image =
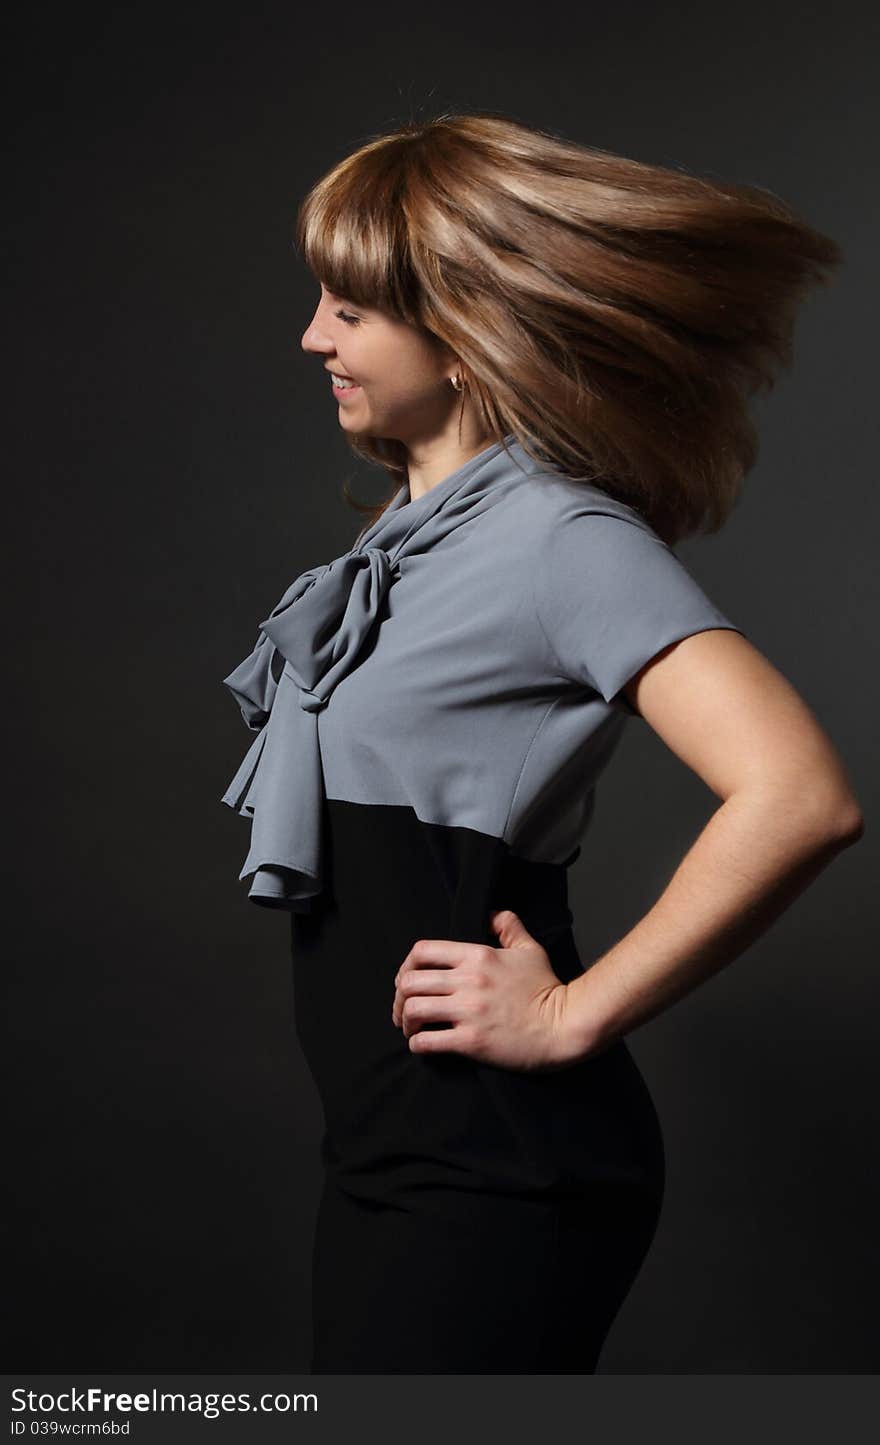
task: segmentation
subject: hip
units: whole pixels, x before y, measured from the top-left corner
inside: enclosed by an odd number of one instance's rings
[[[665,1162],[662,1128],[649,1088],[623,1039],[596,1054],[557,1071],[517,1071],[486,1065],[460,1053],[414,1054],[402,1032],[391,1022],[389,998],[374,1018],[368,1010],[356,1009],[350,1015],[328,999],[318,1000],[300,978],[296,985],[295,1021],[300,1044],[320,1098],[325,1118],[322,1160],[343,1187],[363,1198],[401,1198],[431,1187],[540,1199],[576,1197],[600,1181],[624,1183],[659,1199],[664,1189]]]

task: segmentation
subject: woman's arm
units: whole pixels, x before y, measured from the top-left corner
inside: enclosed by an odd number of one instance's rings
[[[574,1058],[597,1052],[651,1018],[723,968],[760,936],[841,850],[863,836],[863,820],[839,755],[797,691],[745,637],[731,630],[713,629],[688,636],[655,658],[626,685],[625,694],[661,739],[723,800],[652,908],[618,943],[566,987],[564,1016],[565,1052]]]

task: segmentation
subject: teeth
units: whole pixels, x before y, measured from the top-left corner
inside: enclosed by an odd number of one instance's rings
[[[330,373],[331,377],[331,383],[339,388],[347,389],[354,387],[357,383],[343,379],[332,373]]]

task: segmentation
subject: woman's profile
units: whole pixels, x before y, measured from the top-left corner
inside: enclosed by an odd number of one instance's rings
[[[492,114],[447,114],[371,139],[315,183],[299,208],[297,245],[320,290],[301,347],[327,374],[328,400],[354,452],[385,469],[394,490],[372,509],[349,551],[296,577],[261,623],[253,652],[224,680],[254,737],[222,800],[249,820],[248,897],[290,914],[296,1029],[324,1108],[323,1181],[313,1259],[314,1373],[590,1373],[651,1245],[662,1209],[665,1161],[661,1123],[625,1037],[739,956],[864,827],[842,760],[801,697],[685,569],[672,547],[688,535],[721,528],[758,453],[748,401],[789,363],[799,302],[841,261],[839,249],[770,192],[625,159]],[[639,716],[721,801],[651,910],[600,959],[578,958],[566,880],[589,822],[596,785],[630,719]]]

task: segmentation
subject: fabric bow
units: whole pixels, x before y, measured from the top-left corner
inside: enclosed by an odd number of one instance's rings
[[[268,618],[259,624],[262,633],[252,653],[223,681],[238,701],[246,724],[258,733],[221,801],[253,820],[250,849],[239,878],[257,872],[249,896],[268,905],[288,906],[319,891],[321,843],[321,769],[316,714],[325,706],[338,682],[352,669],[371,630],[392,577],[392,563],[385,549],[374,545],[305,571],[292,583]]]

